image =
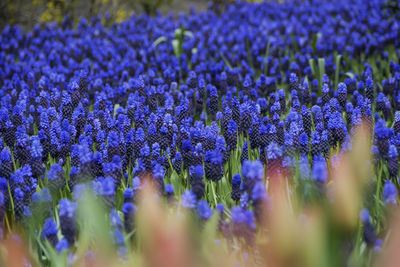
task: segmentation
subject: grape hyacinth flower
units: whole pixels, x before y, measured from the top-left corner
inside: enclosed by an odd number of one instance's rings
[[[33,176],[37,178],[41,177],[44,173],[44,168],[42,159],[43,149],[38,136],[32,136],[31,139],[31,161],[30,165],[32,166],[32,172]]]
[[[68,250],[70,247],[68,240],[66,238],[62,238],[62,239],[58,241],[55,247],[58,253],[60,254],[64,251]]]
[[[190,177],[191,191],[196,195],[196,199],[199,200],[203,197],[205,190],[205,185],[203,179],[204,174],[203,167],[202,165],[199,165],[195,166],[191,166],[189,170],[190,172]]]
[[[137,211],[137,210],[136,206],[133,203],[129,202],[125,202],[122,207],[122,211],[124,215],[124,226],[125,230],[127,233],[131,233],[134,229],[134,217]]]
[[[200,200],[197,205],[197,213],[199,218],[203,220],[207,220],[212,216],[213,212],[213,211],[209,206],[206,200]]]
[[[56,163],[51,166],[49,171],[47,173],[47,177],[49,189],[53,192],[59,192],[57,191],[64,187],[65,183],[64,174],[64,169],[60,164]]]
[[[276,142],[272,142],[268,145],[267,150],[267,168],[269,177],[273,177],[279,173],[280,172],[281,164],[283,153],[281,149]]]
[[[172,165],[174,170],[179,174],[181,173],[182,163],[182,157],[180,152],[176,152],[175,156],[172,160]]]
[[[235,174],[232,179],[232,185],[231,198],[236,202],[238,202],[240,199],[240,194],[241,194],[240,190],[240,186],[242,181],[240,174]]]
[[[376,126],[375,129],[375,133],[377,145],[380,154],[382,158],[386,159],[388,157],[389,147],[389,139],[392,135],[393,130],[385,126],[383,121],[378,121]]]
[[[262,218],[263,214],[263,211],[265,207],[266,202],[265,202],[268,198],[267,192],[264,184],[262,181],[258,181],[254,186],[252,192],[252,197],[254,209],[254,214],[258,222],[260,222]]]
[[[10,178],[11,175],[14,169],[11,156],[10,151],[8,147],[5,147],[0,153],[0,177]]]
[[[388,166],[389,174],[391,179],[395,179],[397,177],[399,170],[398,152],[396,147],[395,145],[391,145],[389,146],[388,157]]]
[[[386,180],[385,184],[384,184],[382,196],[383,196],[384,202],[386,204],[395,204],[396,206],[397,200],[397,189],[395,185],[389,180]]]
[[[236,206],[232,208],[232,213],[231,217],[232,217],[233,230],[232,230],[234,235],[240,238],[244,238],[250,245],[253,241],[253,240],[255,232],[255,220],[254,215],[252,211],[243,209],[240,207]]]
[[[115,185],[113,179],[113,178],[108,176],[100,181],[101,188],[100,189],[100,195],[101,195],[105,205],[108,209],[110,209],[114,208],[115,204]]]
[[[59,203],[60,228],[63,235],[65,237],[69,244],[74,244],[76,236],[76,226],[75,217],[77,206],[77,204],[67,199],[61,199]]]
[[[347,99],[347,87],[345,83],[339,83],[338,86],[338,91],[337,89],[339,103],[344,109]]]
[[[327,181],[328,177],[328,173],[327,166],[326,162],[322,159],[315,159],[312,168],[312,176],[313,180],[319,184],[325,183]]]
[[[363,224],[363,239],[365,243],[366,243],[368,247],[372,247],[374,246],[377,239],[377,236],[376,231],[374,226],[372,225],[370,216],[368,210],[364,209],[360,212],[361,221]]]
[[[182,195],[181,199],[181,203],[180,203],[183,208],[188,209],[193,209],[195,208],[197,203],[196,202],[196,196],[192,191],[188,190],[186,190]]]
[[[394,132],[396,135],[400,133],[400,111],[396,111],[394,117],[394,123],[393,128]]]
[[[230,150],[235,150],[237,145],[237,126],[234,120],[231,120],[228,124],[226,131],[224,132],[224,136],[227,144],[230,148]]]
[[[16,219],[19,220],[21,219],[23,214],[24,208],[24,195],[25,195],[23,191],[20,187],[18,187],[14,189],[14,193],[13,197],[14,203],[14,210]]]
[[[207,179],[212,181],[214,182],[218,182],[223,176],[223,168],[222,163],[223,157],[222,153],[218,150],[215,150],[206,152],[204,157],[204,161],[205,175]]]
[[[264,178],[264,168],[261,162],[259,161],[244,161],[243,165],[242,166],[243,186],[242,190],[250,194],[252,193],[253,188],[256,183]]]
[[[56,245],[58,241],[57,232],[58,232],[56,223],[55,222],[53,218],[47,218],[44,223],[42,234],[42,238],[43,238],[47,239],[50,243],[51,245],[56,246]]]
[[[171,184],[167,184],[165,187],[166,196],[168,201],[171,202],[173,201],[175,196],[173,195],[175,194],[174,190],[174,186]]]
[[[243,145],[242,151],[240,152],[242,152],[240,158],[240,162],[243,164],[244,161],[247,160],[248,160],[248,151],[247,140],[246,140]]]

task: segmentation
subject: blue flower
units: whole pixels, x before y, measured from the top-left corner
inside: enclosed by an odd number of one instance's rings
[[[328,177],[328,172],[326,164],[326,162],[321,160],[315,160],[312,169],[312,176],[314,181],[321,182],[323,183],[327,181]]]
[[[345,94],[347,94],[347,88],[346,84],[341,82],[341,83],[338,84],[338,93]]]
[[[220,121],[221,119],[222,121],[223,116],[222,112],[218,111],[216,115],[216,120]]]
[[[286,156],[285,156],[282,162],[282,166],[287,168],[294,167],[295,165],[295,159],[294,157]]]
[[[326,94],[329,93],[329,88],[328,84],[324,83],[321,90],[323,91],[321,92]]]
[[[235,121],[234,120],[230,120],[227,127],[227,132],[230,134],[236,134],[237,130],[237,125]]]
[[[154,167],[153,168],[153,172],[154,178],[159,179],[163,179],[164,177],[165,170],[163,166],[160,164],[156,163]]]
[[[241,182],[241,178],[240,174],[235,174],[232,179],[232,184],[239,186]]]
[[[281,158],[283,154],[282,150],[277,143],[273,142],[272,142],[268,145],[267,150],[267,158],[268,160],[272,160]]]
[[[389,146],[389,150],[388,154],[389,158],[394,158],[398,156],[398,152],[396,147],[395,145],[391,145]]]
[[[348,102],[346,104],[346,112],[348,113],[352,113],[354,109],[352,103]]]
[[[110,234],[111,234],[112,243],[115,245],[119,245],[119,246],[124,244],[125,242],[125,240],[123,234],[121,230],[117,228],[114,228],[114,230],[112,230]]]
[[[32,215],[32,213],[29,207],[30,206],[24,206],[23,216],[26,217],[31,217]]]
[[[115,184],[112,178],[110,177],[105,177],[101,182],[102,187],[101,188],[100,194],[104,196],[109,196],[114,195],[115,191]]]
[[[254,186],[252,190],[252,199],[255,201],[261,200],[265,200],[268,198],[267,191],[266,191],[264,183],[260,181],[258,181]]]
[[[396,204],[397,196],[397,190],[396,186],[390,181],[388,180],[387,179],[383,188],[383,195],[384,203],[386,204],[390,203],[392,204]]]
[[[316,131],[312,133],[311,136],[311,144],[319,144],[321,140],[320,133],[319,135],[318,131]]]
[[[375,134],[378,138],[382,139],[386,139],[390,138],[393,134],[393,129],[384,126],[384,125],[377,123],[376,127],[375,128]]]
[[[264,176],[264,171],[263,164],[259,161],[250,161],[246,160],[243,162],[242,169],[242,174],[245,179],[255,179],[262,180]]]
[[[310,173],[309,162],[307,156],[304,155],[300,157],[298,165],[299,167],[299,171],[302,178],[308,178],[310,177]]]
[[[111,147],[118,147],[119,145],[119,137],[117,133],[118,132],[116,132],[112,130],[111,130],[108,135],[107,141],[108,139],[108,145]]]
[[[152,156],[153,158],[157,158],[160,155],[161,149],[160,145],[157,142],[153,144],[152,147]]]
[[[123,227],[121,218],[118,213],[115,209],[112,209],[110,213],[110,223],[112,227]]]
[[[266,125],[262,124],[261,124],[259,128],[259,132],[260,136],[262,134],[267,134],[268,132],[268,127]]]
[[[370,215],[368,211],[369,210],[364,209],[362,210],[361,210],[360,214],[360,218],[363,223],[370,223]]]
[[[394,121],[396,122],[400,122],[400,111],[396,111],[394,117]]]
[[[47,179],[50,180],[54,180],[60,178],[63,174],[64,176],[64,170],[58,163],[54,163],[47,172]]]
[[[25,179],[24,178],[25,175],[24,170],[22,167],[21,169],[17,169],[13,175],[12,173],[12,180],[13,184],[22,184],[20,185],[24,184]]]
[[[55,247],[58,253],[62,253],[64,251],[69,249],[69,244],[67,239],[65,238],[61,238],[63,239],[59,240]]]
[[[211,162],[213,164],[218,165],[222,164],[223,155],[222,155],[221,151],[217,150],[213,150],[211,151],[207,151],[204,157],[204,161],[207,162]]]
[[[182,141],[182,150],[185,151],[193,151],[194,149],[192,145],[190,140],[188,139],[186,139]]]
[[[146,142],[143,147],[140,150],[140,156],[143,157],[149,157],[150,155],[150,149],[148,145],[147,144]]]
[[[373,88],[374,82],[373,81],[369,76],[366,80],[366,83],[365,84],[367,88]]]
[[[11,156],[10,151],[8,147],[5,147],[0,153],[0,161],[3,162],[11,162]]]
[[[124,203],[122,207],[122,211],[124,215],[127,215],[136,214],[137,210],[137,208],[133,203],[129,202],[125,203]]]
[[[308,145],[308,138],[307,133],[304,132],[300,135],[299,140],[301,145],[306,146]]]
[[[56,235],[57,233],[57,226],[53,218],[47,218],[44,223],[44,224],[42,232],[42,237],[45,238],[51,235]]]
[[[14,198],[19,201],[22,201],[24,197],[24,192],[20,189],[22,188],[18,187],[14,189]]]
[[[270,113],[272,114],[276,112],[278,112],[282,109],[281,108],[280,102],[276,101],[271,107],[270,109]]]
[[[165,190],[167,194],[174,194],[174,186],[172,184],[168,184],[165,186]]]
[[[231,212],[232,222],[234,223],[241,224],[245,224],[249,226],[251,228],[255,229],[255,220],[254,215],[252,211],[243,209],[239,207],[235,206],[236,207],[233,207]]]
[[[199,218],[208,220],[212,215],[213,213],[213,211],[209,206],[207,202],[208,201],[202,200],[198,201],[197,210]]]
[[[75,215],[76,210],[77,208],[77,204],[69,200],[64,198],[65,199],[61,199],[59,203],[59,215],[61,216],[65,216],[69,218],[73,218]]]
[[[240,206],[244,209],[248,207],[249,201],[249,194],[247,192],[243,192],[245,193],[241,194],[240,199]]]
[[[79,158],[81,163],[84,164],[91,162],[93,157],[93,153],[90,149],[88,144],[83,144],[78,146],[78,150]]]
[[[133,199],[134,195],[134,191],[133,188],[126,188],[123,194],[124,201],[125,200],[129,200]]]
[[[190,209],[194,209],[196,206],[196,198],[195,194],[191,191],[190,190],[186,190],[182,195],[181,201],[181,205],[183,208]]]
[[[201,165],[197,165],[195,166],[191,166],[190,169],[190,174],[194,177],[199,178],[197,179],[202,179],[204,175],[204,173],[203,166]]]
[[[132,181],[132,187],[135,191],[141,188],[141,182],[139,177],[137,176],[135,176]]]
[[[222,135],[218,135],[220,136],[217,136],[215,143],[216,143],[216,149],[221,151],[225,151],[226,149],[226,145],[224,137]]]
[[[145,134],[143,129],[142,128],[138,128],[140,129],[137,129],[135,137],[135,141],[142,143],[145,141]]]

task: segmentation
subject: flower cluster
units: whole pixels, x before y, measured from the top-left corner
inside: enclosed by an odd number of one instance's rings
[[[266,181],[296,174],[323,190],[330,179],[331,153],[342,153],[351,149],[351,135],[363,122],[374,136],[372,151],[375,163],[387,166],[389,176],[383,190],[384,203],[397,205],[396,181],[399,174],[400,124],[400,66],[397,62],[400,56],[400,16],[381,11],[380,0],[331,1],[293,1],[283,4],[271,2],[256,5],[239,2],[227,6],[225,12],[219,15],[212,10],[191,15],[182,14],[175,20],[170,17],[151,17],[134,15],[128,20],[107,29],[98,18],[79,21],[76,29],[65,25],[48,24],[26,33],[17,27],[6,26],[0,36],[0,226],[6,211],[11,211],[19,222],[41,210],[46,215],[41,236],[61,251],[73,246],[79,234],[76,221],[77,200],[89,187],[108,210],[113,227],[112,240],[123,251],[123,233],[133,233],[135,226],[136,196],[143,183],[153,182],[160,195],[188,210],[195,212],[201,221],[213,216],[213,206],[224,217],[223,209],[231,209],[229,222],[223,224],[223,234],[243,237],[251,243],[263,206],[269,202]],[[180,27],[187,32],[177,50],[174,31]],[[368,245],[376,241],[375,233],[364,232]],[[51,208],[59,206],[57,225]],[[54,203],[38,210],[39,203]],[[365,227],[372,227],[372,221],[364,219]],[[72,195],[74,201],[64,198]]]

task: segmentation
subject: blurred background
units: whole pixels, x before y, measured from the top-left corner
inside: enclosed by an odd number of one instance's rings
[[[128,18],[133,12],[140,14],[145,13],[154,16],[158,10],[163,14],[185,12],[189,11],[192,5],[198,11],[205,10],[209,2],[222,9],[224,2],[231,2],[232,0],[133,0],[0,0],[0,28],[3,29],[7,24],[16,25],[21,25],[24,30],[28,30],[32,28],[37,24],[45,23],[50,21],[61,22],[67,14],[75,24],[81,17],[90,18],[99,14],[108,14],[111,20],[118,22]],[[260,0],[251,0],[248,2],[260,2]]]

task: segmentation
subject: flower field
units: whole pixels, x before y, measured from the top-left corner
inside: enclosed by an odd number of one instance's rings
[[[135,14],[121,23],[106,22],[107,17],[82,18],[76,23],[67,17],[60,24],[49,23],[24,32],[19,26],[5,26],[0,36],[0,265],[5,266],[291,266],[400,266],[400,212],[398,208],[400,133],[400,6],[397,1],[371,0],[307,1],[289,0],[282,2],[209,4],[207,11],[192,11],[173,16]]]

